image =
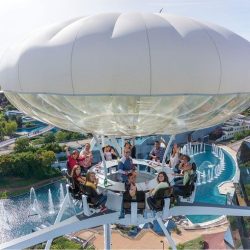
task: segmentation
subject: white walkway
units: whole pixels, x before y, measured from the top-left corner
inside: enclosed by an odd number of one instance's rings
[[[55,127],[51,125],[49,125],[44,128],[40,130],[37,130],[33,132],[29,133],[26,135],[21,136],[21,137],[25,137],[32,138],[36,136],[40,135],[49,131],[53,129]],[[17,138],[14,138],[0,142],[0,148],[11,145],[11,144],[15,143],[15,142]]]

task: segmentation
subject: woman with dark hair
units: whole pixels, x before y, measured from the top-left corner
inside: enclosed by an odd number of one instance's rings
[[[149,192],[153,195],[159,190],[159,189],[164,188],[170,187],[170,185],[167,174],[164,172],[160,172],[157,177],[157,181],[158,183],[156,187]]]
[[[79,165],[75,165],[72,170],[70,175],[72,184],[74,191],[74,193],[77,193],[82,192],[83,189],[83,185],[85,185],[86,179],[85,177],[81,176],[81,167]]]
[[[156,198],[157,191],[162,190],[160,189],[168,190],[169,188],[169,195],[171,194],[171,190],[170,185],[167,174],[164,172],[160,172],[157,177],[157,181],[158,183],[156,187],[152,190],[150,192],[151,196],[147,198],[147,201],[150,208],[152,209],[154,208],[156,203],[157,203],[157,196]]]

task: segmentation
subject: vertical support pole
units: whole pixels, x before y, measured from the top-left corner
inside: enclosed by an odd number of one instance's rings
[[[138,206],[137,202],[131,202],[131,223],[132,225],[136,225],[137,223],[137,210],[138,212],[137,207],[138,207],[137,204]]]
[[[121,148],[114,136],[110,136],[111,142],[112,142],[112,146],[115,147],[120,157],[122,156],[122,153]]]
[[[174,250],[176,250],[177,249],[175,243],[172,238],[165,226],[161,218],[159,216],[157,219],[157,223],[158,222],[166,237],[169,244],[172,248]]]
[[[103,148],[105,145],[105,138],[102,134],[101,138],[101,142]]]
[[[64,212],[66,208],[66,205],[69,204],[70,199],[69,197],[69,193],[67,190],[66,196],[65,196],[62,204],[57,216],[55,221],[54,224],[58,223],[60,222]],[[49,250],[51,246],[53,239],[49,239],[51,240],[48,240],[44,249],[47,250]]]
[[[110,250],[111,248],[111,229],[110,224],[105,224],[103,225],[104,233],[104,249],[106,250]]]
[[[124,137],[121,137],[121,141],[122,145],[121,149],[122,153],[121,151],[121,158],[123,156],[124,150],[124,146],[125,142]]]
[[[96,144],[98,148],[101,155],[102,162],[103,162],[104,170],[104,174],[106,181],[107,179],[107,168],[105,159],[104,154],[101,147],[99,141],[98,143],[98,139],[96,135],[94,133],[93,136],[95,138]]]
[[[163,166],[164,167],[167,155],[170,149],[170,147],[172,143],[175,138],[175,135],[171,135],[171,136],[166,149],[165,150],[161,166],[163,170]]]
[[[164,204],[162,216],[163,219],[166,219],[169,215],[170,200],[170,198],[165,198],[164,200]]]
[[[91,214],[89,206],[87,202],[87,196],[86,195],[82,195],[82,200],[83,208],[83,212],[86,216],[90,216]]]

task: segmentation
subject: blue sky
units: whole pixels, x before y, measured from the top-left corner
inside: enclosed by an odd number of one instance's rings
[[[73,17],[94,14],[100,12],[127,12],[131,11],[150,12],[158,12],[162,7],[164,12],[179,15],[192,17],[198,20],[212,22],[225,27],[237,33],[250,41],[250,0],[0,0],[0,58],[6,48],[12,44],[24,38],[28,33],[45,25],[69,19]]]

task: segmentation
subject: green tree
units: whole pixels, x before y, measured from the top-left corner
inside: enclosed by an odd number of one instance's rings
[[[5,128],[6,122],[0,119],[0,140],[3,140],[4,138],[5,132]]]
[[[17,152],[24,152],[29,150],[30,148],[30,143],[29,145],[30,141],[29,138],[25,137],[20,137],[22,138],[18,138],[15,143],[14,151]]]
[[[17,123],[14,121],[10,121],[6,123],[5,128],[5,135],[6,135],[10,136],[14,134],[14,133],[17,129]]]
[[[55,135],[56,142],[62,142],[66,141],[67,136],[66,132],[62,131],[57,131]]]
[[[22,128],[22,117],[20,116],[16,116],[15,118],[17,125],[18,128]]]
[[[55,153],[52,151],[42,151],[40,154],[40,158],[42,162],[42,165],[45,167],[51,167],[51,164],[56,160]]]
[[[55,142],[55,137],[53,133],[51,132],[49,132],[45,134],[44,137],[44,143],[51,143]]]
[[[44,144],[40,149],[40,153],[42,151],[52,151],[56,153],[62,152],[63,151],[59,144],[57,143],[46,143],[48,144]]]
[[[7,111],[17,109],[11,104],[7,104],[4,109]]]

